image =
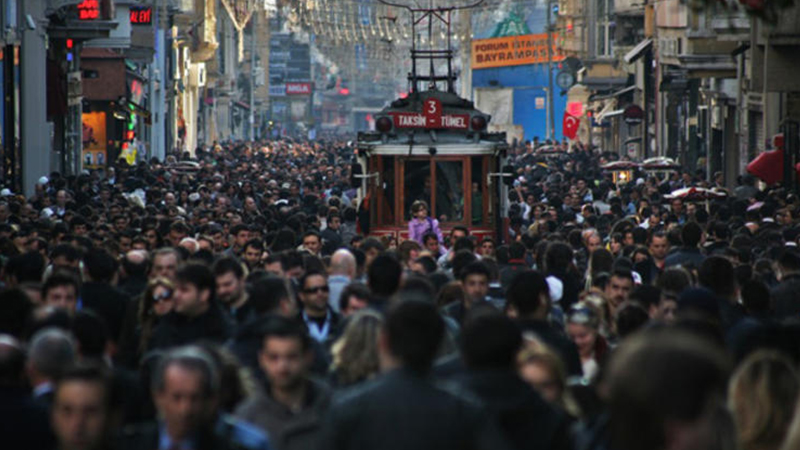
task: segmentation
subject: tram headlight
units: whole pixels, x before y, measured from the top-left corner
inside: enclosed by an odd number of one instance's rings
[[[388,117],[384,116],[377,119],[375,123],[376,128],[379,132],[384,133],[388,133],[392,128],[392,120]]]
[[[471,128],[476,131],[482,131],[486,128],[487,124],[487,122],[486,117],[478,115],[471,117]]]

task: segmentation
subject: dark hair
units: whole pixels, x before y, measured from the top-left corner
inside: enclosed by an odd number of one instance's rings
[[[513,278],[508,287],[506,293],[507,308],[513,306],[517,311],[520,317],[525,317],[534,314],[541,306],[541,295],[546,294],[549,298],[549,286],[545,278],[541,273],[531,270],[526,270],[519,273]]]
[[[104,283],[109,283],[112,279],[118,268],[118,263],[116,259],[103,249],[95,248],[89,250],[84,257],[84,267],[93,281]]]
[[[524,258],[526,250],[523,244],[515,241],[511,243],[508,247],[509,259],[520,259]]]
[[[109,337],[108,328],[104,320],[97,314],[90,310],[81,310],[76,313],[72,323],[72,332],[77,342],[82,357],[98,360],[102,360],[106,350],[106,346]]]
[[[248,303],[252,306],[256,313],[260,315],[272,313],[278,311],[281,301],[285,299],[292,300],[293,298],[291,287],[285,279],[271,275],[267,275],[259,278],[247,286],[248,298]]]
[[[487,277],[487,281],[491,280],[491,274],[489,268],[481,261],[476,260],[467,265],[458,273],[458,277],[462,282],[466,281],[467,277],[470,275],[483,275]]]
[[[363,240],[360,247],[361,250],[366,253],[368,251],[372,249],[376,249],[380,252],[385,252],[385,247],[380,240],[372,236],[370,236]]]
[[[234,236],[238,235],[240,232],[245,231],[250,231],[249,226],[245,224],[240,223],[231,228],[230,234]]]
[[[514,368],[517,355],[523,343],[521,332],[515,323],[508,317],[498,312],[493,311],[486,313],[480,313],[466,321],[461,334],[461,349],[465,364],[471,369],[499,369],[510,370]]]
[[[47,279],[42,286],[41,293],[43,301],[50,290],[62,286],[72,286],[75,290],[76,296],[79,292],[79,280],[70,272],[62,270],[59,270],[52,273]]]
[[[244,248],[253,248],[259,251],[263,252],[264,248],[263,242],[261,240],[257,239],[251,239],[245,244]]]
[[[299,341],[304,352],[310,349],[311,343],[310,337],[302,323],[297,320],[280,316],[271,316],[260,329],[262,338],[262,350],[266,345],[266,341],[270,338],[274,337],[296,339]]]
[[[28,282],[41,282],[45,267],[45,262],[44,257],[38,252],[31,251],[10,258],[6,265],[5,270],[7,275],[15,277],[18,284]]]
[[[214,277],[219,277],[232,272],[237,279],[241,280],[245,274],[243,267],[239,260],[233,257],[223,257],[215,262],[212,269]]]
[[[430,240],[436,240],[438,243],[438,237],[435,233],[428,231],[430,232],[426,232],[422,237],[422,241],[424,245],[425,244]]]
[[[34,308],[30,299],[22,289],[17,288],[0,290],[0,334],[8,334],[19,339],[23,338],[27,327],[31,319],[31,314]]]
[[[692,221],[684,224],[681,230],[681,238],[683,246],[688,247],[696,247],[702,239],[702,229],[698,223]]]
[[[181,283],[185,283],[193,285],[200,291],[205,290],[209,290],[211,299],[215,298],[216,286],[215,278],[211,271],[206,265],[195,263],[187,263],[178,269],[175,276],[176,284]]]
[[[610,274],[610,278],[622,278],[630,280],[632,284],[635,282],[632,271],[630,269],[622,268],[615,268]]]
[[[692,423],[707,409],[709,399],[724,396],[727,380],[728,364],[721,352],[707,341],[689,332],[676,329],[654,329],[638,334],[623,342],[612,355],[607,374],[610,445],[617,449],[628,450],[664,448],[666,440],[666,423],[673,421]]]
[[[468,265],[473,262],[478,260],[477,256],[470,250],[462,250],[455,252],[451,262],[451,266],[453,275],[457,278],[462,270]]]
[[[384,325],[387,335],[389,348],[392,354],[401,360],[404,366],[418,373],[425,373],[429,371],[439,349],[445,330],[444,323],[432,302],[415,299],[409,299],[396,303],[389,311]]]
[[[340,311],[346,310],[349,306],[349,299],[353,296],[360,299],[369,300],[370,296],[370,291],[368,287],[359,283],[351,283],[342,290],[340,297],[338,300]]]
[[[398,289],[401,281],[402,271],[402,267],[399,261],[393,256],[389,254],[381,254],[374,259],[368,270],[368,285],[373,294],[380,296],[388,297],[394,294]]]
[[[303,258],[302,254],[298,251],[294,250],[290,250],[282,253],[281,258],[281,265],[284,272],[286,272],[296,267],[303,267]]]
[[[103,404],[107,410],[113,408],[116,403],[112,381],[108,371],[102,365],[96,364],[79,364],[65,369],[55,380],[54,393],[54,401],[58,399],[58,391],[64,385],[71,382],[78,382],[96,384],[103,387],[104,395]]]
[[[800,253],[796,250],[788,248],[781,252],[776,261],[783,270],[787,272],[800,272]]]
[[[475,249],[475,245],[472,239],[468,236],[464,237],[457,239],[453,246],[453,251],[458,252],[464,250],[472,251],[473,253]]]
[[[632,334],[643,327],[650,319],[648,312],[643,307],[636,303],[625,303],[618,311],[615,320],[618,335],[622,339]]]
[[[698,271],[699,284],[707,288],[713,292],[718,296],[730,300],[736,291],[736,284],[735,271],[731,262],[726,258],[719,256],[710,256],[703,261]]]
[[[320,270],[311,270],[305,272],[298,281],[298,288],[302,291],[305,287],[306,282],[310,277],[315,276],[321,276],[327,280],[327,276],[325,272]]]
[[[758,280],[749,280],[742,285],[741,292],[742,302],[747,312],[752,315],[761,314],[765,314],[769,312],[771,308],[771,298],[769,289],[764,283]]]
[[[80,259],[80,252],[77,248],[70,244],[60,244],[54,247],[50,255],[50,259],[53,260],[59,257],[65,257],[68,261],[72,262],[76,261]]]

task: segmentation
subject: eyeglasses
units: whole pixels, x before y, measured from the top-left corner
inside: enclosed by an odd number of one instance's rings
[[[164,291],[160,294],[156,295],[153,296],[153,302],[157,304],[158,303],[169,300],[172,296],[172,292],[170,291]]]
[[[327,286],[317,286],[319,287],[307,288],[303,290],[303,291],[308,294],[315,294],[319,292],[328,293],[329,291],[329,287]]]

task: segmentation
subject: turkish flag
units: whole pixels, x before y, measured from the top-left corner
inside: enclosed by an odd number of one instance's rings
[[[563,134],[567,139],[573,140],[576,138],[580,123],[578,118],[569,114],[565,112],[563,120]]]

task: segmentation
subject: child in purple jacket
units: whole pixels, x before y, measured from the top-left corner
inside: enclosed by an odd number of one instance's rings
[[[417,242],[424,247],[423,236],[429,232],[435,233],[441,245],[443,243],[443,237],[437,220],[432,218],[428,217],[428,206],[426,202],[422,200],[415,200],[411,207],[411,214],[412,218],[409,222],[409,239]]]

